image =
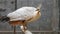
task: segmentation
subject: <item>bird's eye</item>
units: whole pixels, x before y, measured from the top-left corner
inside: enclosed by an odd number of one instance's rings
[[[40,12],[40,9],[35,10]]]
[[[39,11],[39,9],[35,10],[38,11]]]

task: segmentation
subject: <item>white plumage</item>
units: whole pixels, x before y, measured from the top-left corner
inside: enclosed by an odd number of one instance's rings
[[[20,8],[13,12],[8,14],[7,17],[11,18],[10,19],[10,21],[22,20],[27,20],[33,17],[34,16],[36,16],[37,12],[36,10],[38,9],[34,7],[23,7],[21,8]]]

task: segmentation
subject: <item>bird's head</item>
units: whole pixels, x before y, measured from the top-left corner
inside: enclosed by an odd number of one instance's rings
[[[40,12],[41,5],[42,4],[38,5],[36,11]]]
[[[35,14],[39,14],[40,12],[41,4],[36,7],[36,11]]]

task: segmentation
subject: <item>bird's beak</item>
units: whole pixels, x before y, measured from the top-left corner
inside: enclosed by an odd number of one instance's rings
[[[36,9],[37,12],[40,12],[40,9]]]

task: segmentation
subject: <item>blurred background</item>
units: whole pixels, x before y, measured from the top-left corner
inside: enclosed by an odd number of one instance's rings
[[[41,17],[36,21],[32,23],[29,23],[28,25],[28,29],[34,33],[32,34],[60,34],[60,30],[59,32],[60,28],[59,17],[60,9],[59,11],[60,7],[60,0],[0,0],[0,16],[4,16],[11,12],[15,11],[15,10],[24,6],[28,6],[37,7],[40,3],[42,5],[41,10]],[[3,23],[5,22],[0,22],[0,34],[13,34],[13,27],[10,25],[9,24],[8,22]],[[18,34],[22,34],[19,26],[17,24],[16,29],[16,33]]]

